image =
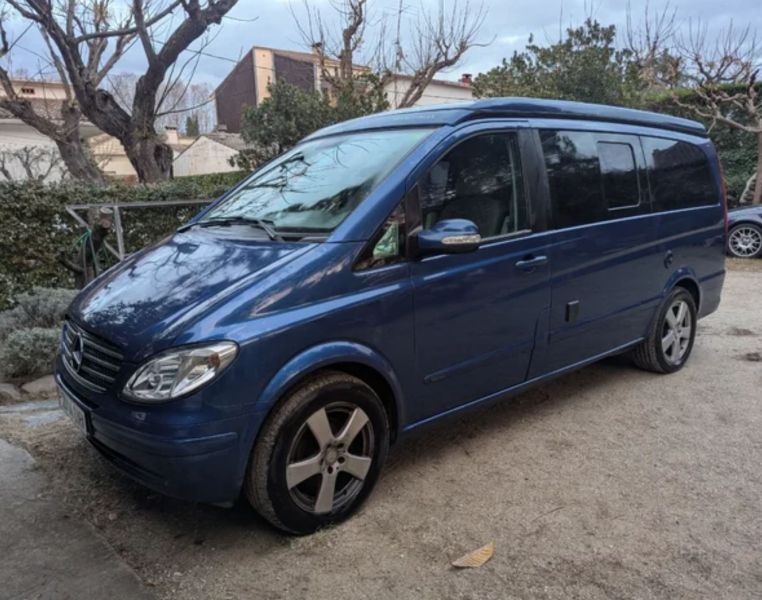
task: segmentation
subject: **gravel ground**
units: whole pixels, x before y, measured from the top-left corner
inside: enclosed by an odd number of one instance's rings
[[[274,531],[243,505],[227,510],[176,502],[150,493],[116,473],[78,435],[66,420],[41,419],[30,424],[20,416],[0,415],[0,436],[27,448],[51,480],[47,493],[61,500],[73,518],[85,518],[161,598],[432,598],[736,598],[762,598],[762,393],[762,261],[730,262],[721,310],[701,322],[693,356],[682,372],[665,377],[638,371],[623,360],[606,361],[540,387],[514,399],[425,430],[396,446],[375,492],[359,514],[345,524],[304,538],[289,538]],[[456,571],[449,561],[489,542],[495,542],[495,557],[480,569]]]

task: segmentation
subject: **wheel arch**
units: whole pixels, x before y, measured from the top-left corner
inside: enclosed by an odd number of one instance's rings
[[[756,220],[752,218],[747,217],[738,220],[729,225],[729,231],[741,225],[752,225],[758,228],[762,229],[762,220]]]
[[[697,315],[700,309],[702,298],[701,288],[698,279],[692,269],[686,268],[682,268],[673,273],[663,291],[662,297],[666,297],[675,287],[681,287],[687,290],[692,296],[696,305]]]
[[[328,371],[339,371],[356,377],[373,389],[380,397],[389,418],[391,441],[395,440],[404,420],[404,413],[402,389],[397,377],[389,362],[376,351],[364,345],[349,341],[337,341],[314,346],[300,353],[283,366],[269,382],[257,401],[257,412],[263,414],[263,422],[281,399],[307,380],[321,372]]]

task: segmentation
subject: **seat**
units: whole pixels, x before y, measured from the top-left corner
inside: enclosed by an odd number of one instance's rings
[[[492,237],[503,233],[504,226],[508,220],[508,203],[504,195],[510,193],[505,187],[505,183],[501,181],[497,169],[473,162],[460,170],[456,181],[454,198],[444,205],[437,220],[457,218],[468,219],[476,224],[482,237]]]

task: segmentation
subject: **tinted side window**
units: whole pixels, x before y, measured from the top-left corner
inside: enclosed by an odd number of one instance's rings
[[[549,182],[553,220],[556,228],[561,228],[584,224],[606,219],[607,208],[603,197],[601,181],[601,168],[594,134],[587,132],[542,130],[540,134]]]
[[[602,178],[601,182],[603,194],[608,210],[636,207],[640,202],[640,190],[634,149],[630,144],[614,142],[598,142],[597,146],[599,157]]]
[[[701,148],[689,143],[668,139],[643,137],[642,141],[647,160],[652,197],[656,210],[673,210],[717,203],[718,197],[712,177],[708,160]]]
[[[441,220],[457,218],[469,219],[477,225],[483,238],[488,238],[515,232],[528,228],[528,223],[521,168],[516,135],[511,133],[498,133],[477,136],[466,140],[452,149],[433,166],[420,183],[420,199],[423,227],[428,228]]]

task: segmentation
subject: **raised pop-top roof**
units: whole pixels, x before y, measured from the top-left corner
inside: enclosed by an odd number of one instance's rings
[[[309,137],[316,137],[349,131],[390,127],[414,126],[454,125],[467,120],[491,117],[564,119],[596,121],[644,126],[706,137],[707,131],[703,124],[688,119],[652,112],[598,104],[519,97],[503,97],[390,111],[350,120],[318,131]]]

